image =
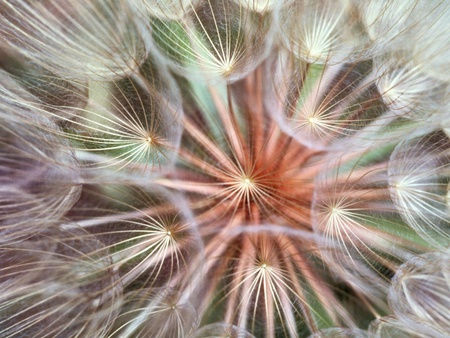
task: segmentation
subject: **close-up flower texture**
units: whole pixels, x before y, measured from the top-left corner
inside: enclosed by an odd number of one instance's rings
[[[0,0],[0,337],[79,338],[335,337],[339,338],[450,337],[450,0]]]

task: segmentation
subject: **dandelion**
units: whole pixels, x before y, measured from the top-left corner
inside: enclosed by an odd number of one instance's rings
[[[450,335],[448,261],[450,218],[450,117],[447,39],[450,7],[446,1],[323,1],[217,0],[17,1],[0,1],[1,89],[0,167],[2,186],[0,190],[0,333],[7,337],[299,337],[444,337]]]

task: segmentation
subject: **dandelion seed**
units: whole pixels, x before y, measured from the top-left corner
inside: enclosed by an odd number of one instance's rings
[[[5,68],[11,75],[18,84],[32,95],[32,97],[21,96],[22,100],[28,99],[30,106],[37,108],[44,108],[50,110],[54,115],[46,116],[58,124],[59,117],[69,118],[75,114],[81,109],[85,108],[88,102],[88,86],[86,81],[67,80],[35,64],[26,61],[18,62],[19,56],[14,59],[8,59],[12,65],[7,65]],[[64,106],[64,110],[60,109]]]
[[[357,56],[361,57],[367,43],[363,40],[368,40],[365,32],[360,30],[357,22],[351,14],[351,8],[350,1],[335,1],[332,5],[319,1],[305,1],[301,3],[293,1],[288,1],[282,6],[280,16],[281,29],[284,45],[299,58],[310,63],[338,63],[350,60]]]
[[[412,338],[424,338],[432,336],[438,333],[424,325],[418,323],[415,325],[411,325],[411,323],[406,324],[400,321],[393,316],[386,316],[372,322],[369,327],[368,331],[370,337],[378,338],[387,337]]]
[[[11,88],[11,84],[4,75],[1,83],[5,85],[0,102],[0,114],[2,121],[0,128],[0,170],[1,174],[0,183],[0,224],[1,242],[6,242],[35,234],[65,214],[77,200],[81,188],[79,167],[72,151],[68,149],[66,141],[59,137],[49,135],[48,131],[57,133],[59,129],[56,125],[44,117],[35,116],[27,105],[16,102],[14,91],[21,88]]]
[[[90,81],[88,89],[90,99],[86,106],[80,107],[51,106],[45,105],[39,109],[39,113],[64,126],[64,131],[56,133],[70,139],[79,157],[85,160],[87,165],[92,168],[112,168],[118,171],[125,169],[137,170],[154,174],[165,171],[173,162],[181,137],[181,119],[182,112],[177,103],[177,93],[173,90],[171,83],[165,78],[163,69],[156,70],[152,68],[150,59],[143,67],[154,76],[148,77],[137,75],[107,84]],[[168,98],[173,98],[169,103]]]
[[[448,252],[433,252],[419,256],[413,258],[399,268],[393,280],[389,293],[389,302],[394,312],[397,316],[405,325],[423,324],[430,327],[429,331],[437,331],[433,336],[443,336],[450,331],[450,317],[447,310],[450,304],[449,292],[450,290],[449,275],[450,263]]]
[[[388,111],[383,103],[375,85],[375,79],[371,73],[371,65],[365,62],[348,65],[323,65],[310,64],[291,57],[279,64],[277,83],[281,84],[276,88],[278,99],[283,101],[283,112],[281,115],[278,108],[273,113],[283,130],[311,148],[322,149],[338,148],[349,139],[360,139],[362,143],[371,140],[392,138],[388,135],[389,125],[397,116]]]
[[[377,74],[377,86],[382,96],[384,102],[400,116],[415,118],[427,118],[426,114],[433,114],[440,110],[446,99],[445,91],[447,90],[447,85],[432,78],[423,73],[419,67],[410,62],[404,61],[405,57],[392,55],[388,59],[382,60],[378,58],[374,59],[374,68]]]
[[[435,247],[444,249],[448,247],[450,240],[449,233],[450,221],[446,203],[447,189],[450,172],[449,167],[449,140],[443,133],[438,133],[410,139],[398,144],[391,157],[389,172],[391,195],[404,220],[428,242]]]
[[[125,303],[121,314],[119,315],[115,324],[116,328],[113,332],[111,337],[143,337],[147,336],[158,337],[188,337],[193,333],[198,325],[198,321],[195,309],[189,302],[183,302],[180,298],[180,294],[173,290],[169,289],[142,289],[130,294]]]
[[[185,19],[179,22],[170,20],[171,14],[166,18],[151,21],[151,28],[154,40],[159,49],[169,62],[172,68],[184,76],[198,77],[198,73],[211,78],[225,78],[229,81],[235,81],[242,78],[251,72],[263,59],[267,54],[272,41],[273,27],[271,13],[265,12],[261,14],[249,11],[243,6],[232,1],[217,0],[219,1],[204,1],[195,7],[195,3],[191,3]]]
[[[129,74],[142,64],[146,57],[147,49],[144,38],[141,34],[138,22],[133,21],[134,14],[127,5],[127,1],[115,1],[109,2],[101,0],[77,2],[71,1],[48,0],[41,2],[22,2],[13,0],[4,2],[0,14],[0,29],[9,44],[33,62],[65,78],[85,80],[85,77],[100,80],[109,80]]]
[[[317,178],[317,187],[312,208],[312,223],[316,230],[323,235],[322,250],[325,260],[329,261],[339,275],[343,273],[345,279],[351,280],[354,287],[361,292],[370,291],[367,295],[372,301],[381,305],[374,295],[387,286],[388,278],[398,267],[399,263],[409,258],[414,251],[421,252],[426,244],[411,230],[402,223],[400,216],[390,202],[387,169],[387,163],[379,162],[379,158],[373,154],[367,158],[368,153],[362,152],[354,159],[350,159],[348,155],[342,154],[340,160],[331,155],[332,161],[323,168],[323,172]],[[400,237],[397,232],[401,229],[404,236]],[[389,152],[389,146],[383,150]],[[367,287],[371,284],[373,288]],[[358,153],[354,152],[352,156]]]
[[[92,235],[73,225],[70,230],[64,229],[58,224],[52,224],[52,227],[24,241],[1,245],[0,250],[1,261],[0,268],[1,275],[0,280],[0,332],[2,336],[15,337],[31,336],[48,337],[77,337],[81,335],[100,337],[106,336],[120,306],[122,290],[117,275],[110,268],[110,259],[95,254],[102,246]]]

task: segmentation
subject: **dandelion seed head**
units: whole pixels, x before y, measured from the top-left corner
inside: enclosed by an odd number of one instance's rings
[[[119,338],[128,337],[348,337],[383,336],[413,332],[420,336],[439,336],[450,331],[448,315],[448,279],[450,147],[447,118],[449,83],[446,68],[449,4],[444,0],[370,1],[364,4],[351,0],[324,1],[218,0],[87,0],[81,5],[75,1],[47,0],[42,2],[6,0],[0,6],[0,55],[7,59],[0,62],[0,172],[0,257],[0,324],[0,335]]]

